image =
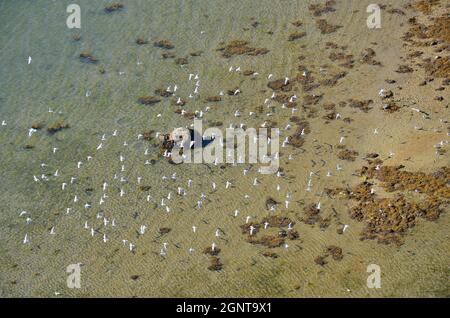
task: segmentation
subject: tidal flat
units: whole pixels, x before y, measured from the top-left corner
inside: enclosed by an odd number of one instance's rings
[[[0,1],[0,207],[0,297],[449,297],[449,224],[450,177],[448,144],[450,135],[449,110],[450,57],[449,5],[446,1],[388,0],[381,1],[381,28],[367,28],[369,0],[253,1],[182,1],[170,0],[76,1],[81,10],[81,28],[67,28],[67,2],[42,0],[38,2]],[[158,138],[178,127],[191,127],[194,119],[201,119],[205,128],[278,128],[280,132],[279,169],[273,174],[259,174],[260,163],[171,164]],[[69,265],[80,264],[80,288],[68,288]],[[373,263],[381,269],[381,288],[370,288],[367,282]]]

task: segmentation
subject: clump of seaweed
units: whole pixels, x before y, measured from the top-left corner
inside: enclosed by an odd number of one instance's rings
[[[271,215],[271,216],[263,218],[261,224],[264,225],[267,223],[269,227],[286,227],[290,225],[292,226],[295,225],[295,222],[291,220],[291,219],[287,217]]]
[[[160,235],[163,235],[168,234],[171,230],[171,228],[166,227],[162,227],[161,229],[160,227],[158,231]]]
[[[354,120],[353,119],[349,117],[347,117],[343,118],[343,120],[344,122],[349,124],[353,122]]]
[[[75,41],[80,41],[81,39],[81,35],[77,33],[72,35],[72,40]]]
[[[244,224],[240,226],[243,234],[247,234],[246,241],[251,244],[256,245],[261,245],[270,248],[270,249],[282,246],[286,241],[286,239],[293,240],[297,240],[299,237],[299,233],[292,228],[296,223],[289,218],[289,217],[272,215],[264,218],[259,222],[253,222]],[[262,236],[258,237],[257,235],[261,230],[265,230],[270,227],[273,228],[279,228],[278,234],[266,234]],[[267,257],[273,257],[271,252],[267,252]]]
[[[242,230],[242,234],[254,234],[258,233],[258,232],[260,228],[260,224],[254,222],[251,222],[244,224],[240,226],[241,230]]]
[[[350,99],[346,101],[348,102],[344,102],[345,104],[352,108],[356,108],[362,110],[363,112],[367,112],[373,108],[370,106],[373,102],[374,101],[370,99],[368,100],[360,100]]]
[[[450,197],[450,187],[448,187],[448,180],[450,180],[450,168],[445,167],[432,174],[426,174],[422,172],[417,172],[415,173],[407,171],[403,171],[403,166],[384,166],[378,169],[375,169],[374,176],[383,183],[383,187],[389,192],[398,191],[411,191],[423,193],[429,195],[434,195],[449,199]]]
[[[327,247],[327,252],[331,255],[334,260],[339,261],[343,259],[343,257],[342,248],[341,248],[337,246],[332,245]]]
[[[401,107],[396,103],[393,101],[388,101],[387,103],[383,105],[383,110],[389,113],[393,113],[398,111]]]
[[[177,56],[172,52],[164,52],[160,55],[164,58],[162,59],[174,58]]]
[[[226,91],[227,95],[231,96],[235,96],[243,92],[238,88],[240,87],[236,87],[232,89],[230,89]]]
[[[330,218],[329,217],[323,218],[321,215],[321,209],[318,208],[316,204],[310,204],[304,208],[304,211],[305,217],[301,219],[302,222],[309,225],[314,225],[318,222],[320,229],[324,229],[328,227],[330,222]]]
[[[333,12],[336,10],[331,6],[335,5],[335,0],[328,0],[323,4],[313,4],[309,5],[308,9],[312,12],[314,16],[318,17],[323,15],[323,14],[331,12]]]
[[[316,21],[316,25],[319,30],[320,30],[322,34],[328,34],[336,32],[338,29],[342,27],[343,26],[329,24],[325,19],[320,19]]]
[[[152,105],[157,103],[161,101],[160,99],[154,96],[142,96],[138,98],[138,102],[141,104],[146,105]]]
[[[217,102],[221,101],[221,96],[210,96],[206,98],[206,102]]]
[[[413,8],[416,10],[421,12],[425,14],[429,14],[431,13],[434,6],[440,3],[440,0],[421,0],[413,4]]]
[[[298,148],[302,147],[305,141],[305,140],[302,136],[301,131],[298,130],[292,135],[288,137],[289,144],[292,146],[296,148]]]
[[[317,256],[316,258],[315,256],[314,262],[318,265],[323,266],[327,264],[326,259],[326,257],[324,256]]]
[[[271,251],[266,251],[262,253],[263,256],[275,259],[279,257],[280,256],[276,253]]]
[[[410,66],[406,65],[399,65],[399,66],[395,72],[400,73],[409,73],[413,72],[413,70]]]
[[[300,119],[299,117],[294,117],[294,115],[291,119],[297,126],[295,131],[292,135],[288,137],[289,144],[294,147],[299,148],[303,145],[305,140],[303,136],[310,133],[311,131],[309,123],[305,120]]]
[[[143,185],[139,186],[139,189],[144,192],[150,191],[151,187],[152,186],[148,186]]]
[[[175,106],[184,106],[186,104],[186,100],[179,98],[177,99],[173,99],[171,102],[172,105]]]
[[[383,99],[388,99],[393,97],[394,95],[394,93],[390,90],[382,90],[379,95]]]
[[[306,32],[294,32],[290,34],[289,33],[288,41],[294,41],[303,37],[306,36]]]
[[[80,52],[79,56],[81,61],[83,62],[92,63],[97,63],[98,61],[98,59],[97,59],[92,55],[90,51],[86,50],[81,52]]]
[[[173,141],[170,137],[170,134],[166,134],[164,135],[160,145],[160,152],[161,154],[167,152],[165,151],[169,151],[170,152],[173,148],[175,144],[174,139]]]
[[[450,18],[447,14],[442,16],[433,18],[433,22],[434,23],[429,26],[427,36],[430,38],[442,40],[448,43],[450,42],[450,31],[448,27],[449,24],[450,26]]]
[[[409,53],[407,54],[407,58],[410,59],[416,58],[421,56],[421,54],[422,56],[424,52],[420,51],[415,51],[411,53]]]
[[[448,56],[444,57],[438,58],[432,60],[430,59],[425,60],[424,67],[427,76],[432,76],[440,78],[450,78],[450,60]]]
[[[279,202],[278,202],[272,198],[270,197],[266,199],[265,205],[267,210],[274,210],[277,206]]]
[[[367,48],[361,53],[362,57],[361,62],[367,64],[379,66],[383,65],[381,63],[381,62],[375,60],[374,58],[376,55],[375,51],[371,48]]]
[[[247,242],[248,242],[255,245],[261,245],[265,246],[269,248],[274,248],[279,247],[285,243],[285,239],[284,238],[277,235],[265,235],[259,238],[258,237],[249,235],[247,238]]]
[[[206,254],[212,256],[217,256],[221,251],[221,249],[217,247],[214,247],[214,249],[212,249],[212,246],[210,246],[206,247],[203,251],[203,254]]]
[[[330,112],[323,116],[324,117],[322,118],[327,120],[326,122],[327,124],[329,120],[333,120],[337,118],[337,112],[333,110],[334,111]]]
[[[396,8],[393,8],[386,11],[391,14],[395,14],[403,16],[406,15],[405,12],[400,9]]]
[[[143,38],[140,37],[136,39],[136,44],[141,45],[149,44],[148,43],[148,41]]]
[[[314,105],[315,105],[322,99],[323,95],[324,94],[319,95],[313,94],[311,95],[306,95],[303,97],[303,101],[305,106]]]
[[[273,99],[275,101],[279,103],[281,103],[288,104],[291,97],[287,94],[276,94]]]
[[[325,110],[335,110],[336,106],[336,104],[334,103],[326,103],[322,105]]]
[[[203,53],[203,51],[199,50],[197,51],[193,51],[189,53],[190,56],[195,57],[201,56]]]
[[[147,141],[151,141],[153,138],[153,136],[152,136],[154,132],[153,130],[147,130],[142,133],[143,139]]]
[[[217,247],[216,247],[208,246],[203,250],[203,254],[210,255],[210,266],[208,266],[208,269],[212,271],[217,271],[221,270],[223,265],[220,261],[220,259],[218,256],[221,251],[221,249]]]
[[[343,258],[343,253],[342,248],[339,247],[334,245],[330,245],[329,247],[328,245],[322,255],[317,256],[314,260],[314,262],[318,265],[323,266],[327,264],[328,263],[326,260],[330,255],[334,261],[341,261]]]
[[[39,122],[35,122],[37,123],[33,123],[31,126],[31,128],[36,129],[34,130],[39,130],[43,128],[43,124]]]
[[[416,37],[419,39],[428,39],[427,30],[428,29],[425,25],[417,23],[414,23],[410,28],[402,37],[403,40],[412,44],[414,43],[419,46],[424,45],[420,42],[416,42],[411,38]]]
[[[325,45],[327,49],[337,49],[339,47],[336,43],[332,42],[326,42]]]
[[[208,123],[209,125],[209,127],[219,127],[223,126],[223,122],[221,121],[213,121]]]
[[[220,258],[214,256],[210,258],[210,266],[208,266],[208,269],[212,271],[220,271],[222,269],[223,265],[220,261]]]
[[[361,222],[365,222],[365,227],[361,234],[361,240],[370,239],[376,239],[381,243],[395,243],[399,245],[403,243],[401,236],[407,229],[415,226],[415,215],[420,212],[417,205],[407,202],[402,194],[398,194],[392,199],[390,198],[376,199],[372,201],[366,201],[351,208],[349,213],[351,217]]]
[[[336,85],[339,80],[347,75],[347,72],[343,71],[334,75],[330,78],[320,81],[320,84],[326,86],[332,86]]]
[[[330,60],[334,62],[337,61],[342,61],[342,64],[339,65],[346,65],[348,69],[349,68],[352,68],[348,66],[351,65],[353,65],[354,61],[354,56],[351,54],[346,54],[343,52],[331,52],[328,57],[329,57]]]
[[[174,93],[164,88],[157,88],[156,90],[155,88],[154,94],[159,96],[162,97],[169,97],[173,95]]]
[[[286,92],[291,90],[293,86],[293,81],[284,79],[277,79],[279,80],[274,80],[269,82],[267,85],[270,88],[275,91],[282,91]]]
[[[404,243],[403,237],[409,229],[416,225],[418,216],[434,222],[443,211],[442,206],[448,204],[450,199],[450,189],[447,184],[450,177],[450,168],[444,167],[433,173],[403,171],[403,166],[381,166],[382,161],[375,156],[365,159],[369,162],[369,166],[363,166],[360,171],[361,175],[378,180],[385,191],[394,193],[393,197],[379,198],[372,190],[372,183],[366,181],[351,189],[336,189],[329,194],[333,195],[345,193],[347,198],[356,201],[355,205],[350,208],[349,213],[351,217],[366,224],[361,234],[361,240],[375,239],[380,243],[393,243],[400,245]],[[419,202],[408,201],[406,191],[423,197]]]
[[[191,120],[195,118],[196,116],[195,112],[187,111],[182,115],[186,118]]]
[[[291,240],[295,240],[299,239],[300,235],[299,235],[298,231],[290,230],[292,231],[288,231],[287,236],[287,238]]]
[[[64,121],[59,121],[52,124],[47,127],[47,131],[51,134],[53,134],[60,131],[64,129],[70,128],[69,124],[62,122]]]
[[[355,161],[356,157],[360,154],[359,153],[353,150],[345,149],[343,150],[341,150],[337,155],[338,158],[342,160],[353,161]]]
[[[269,50],[262,48],[257,48],[249,46],[249,42],[241,40],[232,40],[227,44],[223,42],[219,43],[217,50],[222,52],[222,56],[226,58],[231,57],[235,55],[245,55],[254,56],[268,54]]]
[[[124,8],[124,5],[120,3],[116,2],[106,5],[104,9],[106,13],[109,13],[120,10]]]
[[[245,70],[243,73],[244,76],[250,76],[255,74],[255,71],[251,70]]]
[[[314,83],[314,77],[309,73],[304,73],[300,74],[297,74],[296,79],[298,83],[302,85],[302,88],[304,92],[309,92],[316,88],[320,86],[318,83]],[[298,67],[299,71],[304,72],[306,71],[306,67],[305,67],[301,65],[301,66]]]
[[[174,46],[169,40],[163,39],[162,40],[158,40],[154,42],[154,46],[159,48],[166,49],[173,49],[174,47]]]
[[[185,57],[180,57],[176,59],[175,58],[175,63],[178,65],[187,65],[188,63],[188,59]]]

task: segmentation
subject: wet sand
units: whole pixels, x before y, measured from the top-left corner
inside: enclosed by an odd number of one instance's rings
[[[448,179],[436,199],[440,216],[433,220],[418,216],[413,226],[398,234],[403,242],[384,244],[375,239],[361,239],[366,223],[350,217],[356,200],[327,194],[326,189],[353,189],[369,179],[377,199],[403,194],[409,202],[424,201],[421,193],[397,188],[392,192],[378,179],[359,173],[367,165],[366,154],[377,153],[383,167],[403,165],[406,172],[431,174],[449,165],[448,144],[448,64],[438,62],[449,57],[447,34],[436,32],[431,17],[441,17],[449,10],[444,0],[429,7],[417,1],[384,1],[381,29],[368,29],[366,25],[368,1],[338,1],[334,3],[293,1],[233,2],[206,1],[178,2],[123,1],[124,8],[107,14],[102,2],[79,1],[82,12],[82,30],[65,28],[65,4],[50,2],[43,4],[1,3],[0,10],[2,25],[0,59],[0,117],[1,163],[2,183],[0,225],[0,292],[2,296],[75,297],[113,296],[164,297],[384,297],[449,296]],[[260,127],[265,121],[281,130],[280,144],[287,136],[291,143],[279,150],[282,176],[258,174],[258,165],[171,164],[160,155],[156,132],[167,133],[176,127],[191,125],[192,119],[179,114],[179,109],[192,113],[209,108],[202,118],[205,125]],[[81,289],[67,289],[67,265],[82,262]],[[382,289],[369,289],[366,285],[368,264],[381,266]],[[272,248],[253,242],[265,236],[280,238],[281,231],[298,231],[299,237],[282,237],[284,243]],[[263,229],[263,219],[272,215],[289,218],[294,228],[278,225]],[[185,105],[179,107],[176,96],[160,97],[154,90],[176,85]],[[207,269],[215,262],[204,250],[214,242],[219,249],[220,270]],[[241,229],[247,218],[260,228],[252,239]],[[289,86],[278,89],[269,82],[289,77]],[[154,96],[161,101],[147,105],[138,102],[142,96]],[[196,80],[189,81],[189,74],[199,74],[199,94],[194,94]],[[267,198],[278,202],[275,212],[267,209]],[[379,90],[392,91],[393,97],[380,98]],[[301,136],[297,130],[308,122],[308,132]],[[231,97],[226,91],[240,88],[241,93]],[[208,97],[217,96],[224,91],[220,101],[207,101]],[[69,126],[51,134],[47,128],[60,128],[60,124]],[[275,92],[277,98],[270,100],[270,108],[263,102]],[[177,195],[178,186],[186,189],[186,197]],[[136,245],[132,253],[122,239]],[[331,246],[343,249],[341,254],[326,249]],[[388,103],[396,104],[392,112],[382,106]],[[144,235],[137,234],[141,225],[148,226]],[[29,137],[27,132],[32,126],[40,128]],[[307,209],[320,203],[320,213]],[[299,98],[293,103],[286,102],[294,93]],[[102,206],[98,203],[104,192],[108,195]],[[81,52],[90,53],[97,61],[82,56]],[[232,46],[234,39],[249,43]],[[26,233],[31,241],[22,244]],[[106,181],[109,185],[105,192],[101,187]],[[160,228],[171,228],[163,235]],[[48,234],[53,226],[56,234]]]

